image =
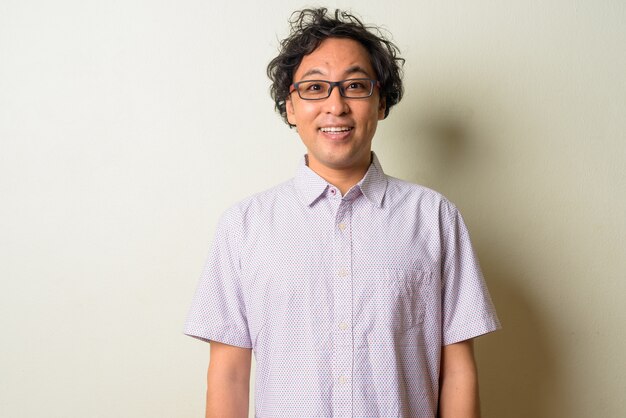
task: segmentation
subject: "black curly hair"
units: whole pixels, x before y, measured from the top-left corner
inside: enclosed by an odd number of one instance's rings
[[[290,35],[280,42],[280,53],[268,64],[267,73],[272,82],[270,93],[275,103],[275,108],[287,124],[292,126],[288,121],[286,111],[286,102],[294,75],[304,56],[311,53],[327,38],[347,38],[352,39],[362,44],[369,54],[372,66],[380,84],[380,96],[386,101],[385,117],[387,117],[391,108],[400,101],[403,95],[402,68],[405,60],[399,56],[399,49],[383,35],[378,27],[365,25],[355,16],[347,12],[336,9],[333,17],[325,7],[316,9],[304,9],[293,13],[289,22],[291,26]]]

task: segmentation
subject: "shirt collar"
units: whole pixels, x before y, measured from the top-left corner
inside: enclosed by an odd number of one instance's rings
[[[325,180],[307,166],[306,155],[301,158],[294,180],[294,184],[297,192],[303,203],[310,207],[331,185]],[[383,201],[387,187],[387,178],[376,155],[372,151],[372,161],[365,175],[354,187],[359,187],[364,196],[373,204],[378,207],[382,206]]]
[[[378,207],[382,207],[383,202],[387,187],[388,181],[387,177],[384,172],[376,155],[372,151],[372,162],[368,170],[362,180],[357,184],[367,199],[373,204]]]

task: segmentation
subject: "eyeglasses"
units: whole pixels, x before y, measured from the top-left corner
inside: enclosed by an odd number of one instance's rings
[[[372,96],[374,85],[380,87],[379,81],[365,78],[355,78],[334,82],[322,80],[306,80],[294,83],[290,86],[290,94],[296,91],[301,99],[308,100],[320,100],[328,98],[331,94],[334,87],[338,87],[342,97],[347,98],[366,98]]]

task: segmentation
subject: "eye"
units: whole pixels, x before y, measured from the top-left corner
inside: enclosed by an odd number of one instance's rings
[[[315,92],[323,90],[323,87],[321,83],[312,82],[310,83],[306,83],[301,87],[305,88],[303,89],[310,92]]]
[[[362,81],[358,80],[353,80],[348,83],[348,84],[346,88],[352,90],[358,90],[369,89],[369,86],[366,86],[366,83]]]

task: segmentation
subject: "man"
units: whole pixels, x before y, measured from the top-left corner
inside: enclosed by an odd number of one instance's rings
[[[256,416],[260,418],[311,417],[479,417],[477,376],[472,347],[473,337],[496,330],[499,325],[460,214],[450,202],[434,191],[386,176],[371,148],[377,124],[402,97],[401,63],[396,47],[349,14],[318,9],[301,11],[293,22],[291,35],[282,42],[282,51],[268,66],[276,107],[288,124],[295,127],[307,150],[294,179],[238,203],[223,215],[186,324],[186,334],[211,342],[206,417],[247,417],[251,353],[256,352]]]

